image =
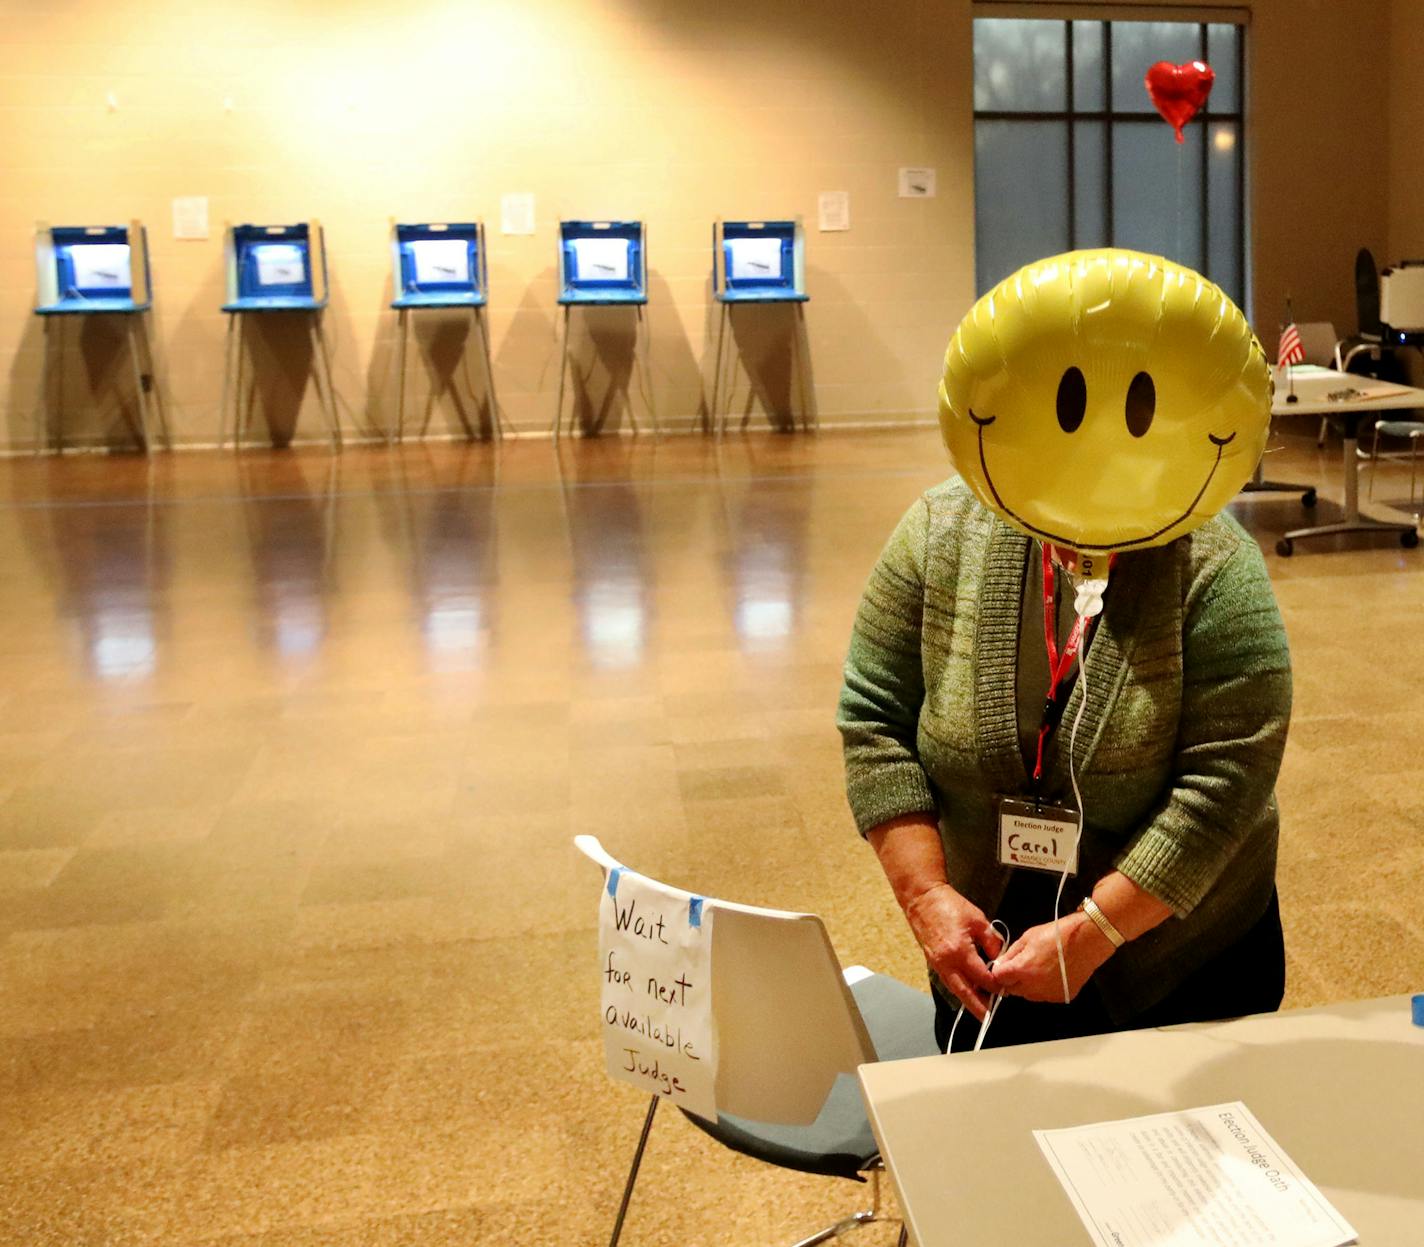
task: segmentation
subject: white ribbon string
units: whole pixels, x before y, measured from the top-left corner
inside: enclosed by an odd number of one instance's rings
[[[991,997],[985,1018],[980,1024],[973,1051],[980,1051],[998,1007],[1003,998],[1003,993],[997,993]],[[1011,944],[1011,932],[1005,923],[996,918],[990,922],[991,928],[1002,931],[1001,955]],[[960,1020],[968,1010],[961,1001],[961,1006],[956,1015],[946,1045],[946,1053],[952,1052],[954,1036]],[[989,970],[993,968],[997,958],[988,963]]]

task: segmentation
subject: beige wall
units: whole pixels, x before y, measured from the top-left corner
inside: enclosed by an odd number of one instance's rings
[[[1388,102],[1389,127],[1388,246],[1380,262],[1424,258],[1424,141],[1424,75],[1420,74],[1419,52],[1424,46],[1424,5],[1414,0],[1398,0],[1392,5],[1387,58],[1390,92]]]
[[[968,0],[830,1],[531,0],[515,3],[270,0],[215,4],[197,0],[9,0],[0,47],[0,365],[0,443],[22,447],[33,440],[45,348],[33,304],[33,222],[88,224],[142,218],[149,225],[157,299],[155,330],[171,425],[179,442],[211,442],[216,432],[223,349],[221,222],[323,220],[333,283],[327,326],[347,426],[374,431],[390,423],[394,395],[387,222],[481,216],[490,230],[491,322],[499,396],[518,427],[546,427],[558,382],[553,233],[559,216],[642,216],[649,224],[654,392],[666,426],[692,424],[710,379],[709,243],[712,218],[799,213],[808,220],[809,340],[820,416],[825,423],[928,416],[944,341],[973,296],[971,33]],[[1367,0],[1262,0],[1253,7],[1250,104],[1255,319],[1270,344],[1288,291],[1299,318],[1353,323],[1350,259],[1361,242],[1383,249],[1389,229],[1385,176],[1387,11]],[[61,355],[68,432],[79,440],[123,440],[113,382],[128,383],[112,327],[69,323]],[[302,387],[305,357],[268,324],[255,336],[269,421],[279,434],[321,437],[320,415]],[[591,313],[574,341],[596,403],[606,376],[629,365],[627,316]],[[427,356],[458,385],[464,322],[430,314],[418,321],[423,350],[410,369],[418,419]],[[773,398],[792,388],[778,360],[788,325],[774,313],[746,318],[743,343]],[[214,235],[205,243],[173,240],[170,203],[177,195],[208,195]],[[531,238],[498,233],[499,195],[512,190],[536,194],[539,232]],[[921,163],[939,168],[939,197],[910,202],[896,197],[896,167]],[[853,229],[837,235],[815,231],[816,194],[849,190]],[[460,427],[448,394],[436,408],[435,430]]]

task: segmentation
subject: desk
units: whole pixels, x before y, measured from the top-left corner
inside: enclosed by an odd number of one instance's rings
[[[1304,415],[1325,416],[1340,423],[1343,439],[1344,518],[1339,522],[1288,531],[1277,544],[1277,553],[1289,557],[1297,540],[1359,532],[1386,532],[1396,534],[1404,547],[1411,548],[1418,544],[1418,533],[1413,524],[1376,521],[1361,517],[1358,500],[1358,434],[1361,420],[1387,412],[1424,408],[1424,390],[1391,384],[1315,366],[1301,366],[1294,369],[1295,402],[1288,402],[1289,387],[1278,384],[1272,407],[1272,416]],[[1351,388],[1366,397],[1332,401],[1328,395]]]
[[[1424,1029],[1412,1026],[1408,996],[1204,1024],[867,1065],[858,1071],[872,1127],[898,1192],[908,1228],[918,1247],[1076,1247],[1091,1240],[1033,1137],[1032,1130],[1065,1127],[1242,1100],[1282,1148],[1357,1230],[1362,1247],[1417,1247],[1424,1235]]]

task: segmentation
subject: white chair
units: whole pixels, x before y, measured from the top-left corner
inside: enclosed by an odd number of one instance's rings
[[[857,966],[842,972],[823,923],[816,915],[765,909],[705,898],[704,905],[716,908],[712,952],[712,1013],[718,1036],[717,1121],[685,1113],[692,1123],[733,1150],[788,1169],[872,1182],[872,1205],[800,1241],[795,1247],[811,1247],[881,1218],[879,1206],[880,1158],[855,1079],[856,1067],[869,1062],[935,1054],[934,1007],[928,994]],[[609,1245],[617,1245],[660,1096],[652,1095]],[[574,845],[607,873],[621,866],[593,836],[577,836]]]

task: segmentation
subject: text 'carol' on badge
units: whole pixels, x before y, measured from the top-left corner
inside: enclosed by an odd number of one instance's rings
[[[1002,865],[1060,873],[1077,873],[1080,818],[1078,812],[1066,807],[1005,797],[999,801],[999,859]]]

